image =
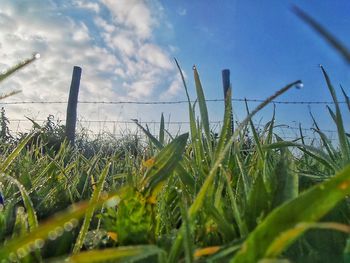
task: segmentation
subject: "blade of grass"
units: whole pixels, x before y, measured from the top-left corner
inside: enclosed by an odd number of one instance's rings
[[[247,125],[249,121],[253,116],[267,105],[273,100],[293,87],[297,84],[301,84],[300,80],[287,85],[279,90],[274,94],[266,99],[265,101],[260,104],[243,120],[234,132],[230,139],[222,151],[218,156],[213,164],[209,173],[192,204],[189,209],[189,214],[190,220],[194,219],[197,213],[202,207],[208,190],[212,184],[215,177],[217,173],[217,170],[220,166],[226,155],[231,148],[231,145],[243,128]],[[181,246],[183,237],[181,231],[180,231],[171,249],[168,259],[169,263],[177,262],[177,260],[181,251]]]
[[[31,58],[26,59],[20,63],[6,70],[5,73],[1,73],[0,76],[0,82],[7,78],[17,71],[23,68],[28,65],[34,61],[41,56],[38,55],[40,54],[33,54]]]
[[[236,236],[234,228],[218,210],[215,206],[209,203],[205,204],[207,214],[211,217],[218,227],[218,229],[223,237],[225,241],[229,241],[233,240]]]
[[[27,144],[33,137],[36,134],[34,133],[27,135],[13,151],[0,165],[0,171],[5,172],[6,172],[9,167],[16,158]]]
[[[273,108],[273,113],[271,121],[269,122],[267,127],[265,128],[268,128],[268,133],[266,139],[266,143],[272,143],[273,136],[273,132],[275,120],[276,109],[276,105],[274,103]]]
[[[332,84],[327,73],[323,67],[321,65],[321,69],[325,78],[327,85],[333,99],[336,111],[335,113],[337,130],[338,134],[339,143],[343,157],[343,163],[344,165],[350,162],[350,151],[349,142],[346,135],[343,122],[342,116],[336,94],[335,89],[334,89]]]
[[[4,174],[1,177],[16,185],[20,192],[22,197],[23,203],[27,213],[29,230],[32,231],[36,228],[38,227],[38,222],[34,207],[29,195],[24,187],[19,181],[12,177]]]
[[[200,112],[202,125],[208,142],[211,140],[210,135],[210,130],[208,112],[205,100],[205,98],[201,82],[199,76],[196,66],[193,66],[194,77],[197,95]],[[209,142],[209,150],[211,151],[211,144]]]
[[[145,245],[143,246],[128,246],[124,247],[110,248],[99,250],[92,250],[79,253],[72,256],[68,258],[68,262],[77,263],[96,262],[94,263],[101,262],[135,262],[139,261],[143,259],[145,260],[153,255],[165,254],[165,251],[153,245]]]
[[[312,113],[310,112],[311,117],[316,128],[316,129],[313,130],[318,133],[323,143],[323,145],[325,148],[329,156],[333,161],[334,163],[336,160],[334,154],[336,152],[331,143],[328,139],[326,135],[322,132],[317,123]]]
[[[204,160],[204,155],[202,142],[201,133],[197,127],[195,117],[195,102],[193,106],[192,106],[188,91],[187,85],[183,73],[179,64],[177,60],[175,59],[176,64],[180,74],[185,90],[186,95],[188,102],[188,106],[190,125],[191,143],[193,147],[194,151],[194,155],[196,160],[197,167],[200,168],[202,167],[202,160]]]
[[[211,263],[215,263],[227,262],[228,260],[234,253],[240,249],[242,241],[240,239],[239,242],[235,242],[235,244],[231,244],[225,248],[220,249],[220,250],[211,256],[207,258],[206,257],[206,262]]]
[[[309,25],[319,34],[334,48],[338,51],[347,62],[350,63],[350,53],[348,49],[338,40],[329,32],[322,26],[306,13],[303,10],[296,6],[293,6],[293,10],[296,15]]]
[[[14,224],[12,232],[12,238],[16,238],[16,237],[24,235],[28,232],[28,227],[25,212],[23,208],[24,207],[18,207],[16,210],[16,215]]]
[[[159,183],[162,182],[171,175],[171,173],[177,165],[181,159],[186,146],[187,141],[188,137],[188,132],[176,138],[169,144],[160,151],[154,159],[154,164],[147,170],[141,183],[142,187],[142,191],[145,196],[147,196],[153,192],[155,188],[159,188]]]
[[[302,129],[301,123],[299,123],[299,131],[302,144],[303,145],[305,145],[305,142],[303,134]]]
[[[288,201],[298,196],[299,190],[299,179],[298,174],[294,171],[296,170],[295,163],[293,160],[294,156],[292,154],[289,150],[285,148],[281,148],[280,151],[279,160],[274,169],[272,173],[275,185],[274,190],[273,207],[276,207],[287,201]],[[276,138],[279,140],[281,138]]]
[[[330,115],[334,122],[335,124],[337,122],[337,118],[336,115],[331,108],[327,105],[326,107]]]
[[[194,187],[195,181],[194,183],[194,179],[185,169],[182,160],[177,168],[178,171],[177,171],[181,179],[181,181],[191,189],[195,188]],[[164,147],[151,133],[136,121],[135,122],[148,137],[157,148],[159,150],[163,149]]]
[[[88,231],[90,223],[91,220],[97,204],[102,192],[104,183],[108,174],[109,169],[111,165],[109,162],[103,170],[100,176],[96,186],[91,197],[88,210],[86,212],[84,220],[78,236],[73,249],[73,254],[77,254],[79,252],[83,245],[85,237]]]
[[[262,150],[260,141],[259,136],[256,129],[254,124],[252,120],[250,118],[249,122],[253,136],[257,150],[258,153],[260,157],[259,161],[260,160],[264,160],[264,154]],[[248,105],[246,100],[245,99],[245,104],[247,113],[249,114],[249,110]]]
[[[242,162],[240,154],[236,154],[235,157],[235,159],[237,163],[243,183],[244,196],[248,196],[249,195],[249,191],[251,187],[251,179],[247,174],[245,167]]]
[[[144,128],[137,120],[133,120],[136,125],[143,131],[154,145],[159,149],[163,148],[163,144],[149,132],[149,130]]]
[[[341,200],[350,193],[350,166],[348,166],[329,180],[315,186],[304,192],[296,198],[282,205],[269,214],[265,219],[249,236],[243,245],[241,249],[233,259],[231,263],[254,263],[264,258],[272,258],[276,257],[294,241],[299,236],[307,229],[300,228],[290,232],[283,238],[279,238],[285,231],[289,231],[296,227],[299,223],[304,222],[311,223],[317,221],[334,207]]]
[[[182,224],[184,225],[183,229],[184,233],[184,240],[183,244],[185,252],[185,262],[187,263],[191,263],[194,261],[193,258],[193,243],[192,238],[190,221],[189,221],[187,209],[185,209],[185,201],[183,197],[183,202],[179,203],[181,212]]]
[[[45,240],[49,238],[57,237],[59,232],[60,234],[62,230],[70,231],[78,225],[78,219],[82,217],[86,212],[89,207],[89,202],[83,202],[71,206],[65,211],[56,214],[46,221],[47,222],[42,223],[35,229],[31,232],[27,234],[14,239],[12,239],[5,243],[0,249],[0,258],[5,259],[10,257],[16,259],[18,258],[17,252],[21,250],[21,253],[27,254],[33,249],[39,248],[43,247]],[[95,206],[101,206],[105,202],[116,199],[114,194],[110,196],[101,198]]]
[[[265,186],[268,192],[268,193],[272,194],[271,193],[275,187],[274,183],[276,178],[276,177],[277,176],[270,172],[273,168],[272,161],[270,160],[274,159],[273,154],[273,153],[269,151],[265,151],[264,153],[263,151],[263,178]],[[264,144],[269,143],[271,143],[273,138],[273,133],[275,118],[275,105],[273,105],[273,115],[271,120],[265,130],[268,128],[268,133],[265,140]],[[262,151],[262,143],[259,143],[260,148]]]
[[[349,112],[350,110],[350,100],[348,96],[341,85],[340,85],[343,95],[344,95],[345,101],[347,105]]]
[[[318,134],[321,139],[322,142],[330,158],[331,158],[333,162],[336,162],[337,157],[335,156],[336,152],[336,151],[333,146],[331,142],[328,138],[325,133],[318,129],[311,129],[313,130]]]
[[[307,145],[305,145],[293,142],[285,141],[280,141],[278,142],[263,146],[263,149],[267,150],[270,149],[279,149],[283,147],[297,147],[302,151],[310,155],[311,155],[320,162],[335,171],[339,170],[339,166],[335,163],[334,163],[330,157],[321,150],[315,147]]]
[[[238,207],[236,199],[233,192],[232,187],[229,180],[229,176],[225,170],[223,169],[222,169],[227,187],[226,187],[231,204],[232,212],[234,216],[234,218],[238,226],[240,236],[246,236],[248,233],[248,229],[245,221],[243,219],[242,221],[242,216]]]
[[[163,146],[164,144],[164,116],[162,112],[161,117],[160,123],[159,136],[159,141]]]
[[[12,91],[5,94],[0,95],[0,100],[4,99],[17,94],[21,93],[21,90],[14,90],[16,91]]]
[[[232,118],[231,120],[232,112],[232,104],[231,97],[232,91],[231,86],[227,91],[225,101],[225,110],[224,115],[223,126],[221,130],[220,136],[217,144],[215,153],[215,157],[219,155],[219,154],[222,150],[232,134]]]

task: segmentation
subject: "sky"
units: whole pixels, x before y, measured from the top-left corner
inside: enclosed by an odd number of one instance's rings
[[[350,2],[346,0],[330,1],[280,1],[276,0],[260,1],[217,0],[207,1],[114,0],[0,0],[0,72],[37,52],[41,55],[40,59],[0,84],[1,93],[22,89],[21,93],[0,102],[29,101],[67,101],[73,66],[77,65],[83,68],[79,97],[79,101],[177,101],[186,99],[185,92],[173,57],[177,58],[186,77],[191,98],[195,99],[192,66],[196,65],[200,75],[206,99],[223,99],[221,71],[230,68],[233,98],[264,99],[287,84],[301,79],[305,86],[301,89],[292,89],[277,100],[286,101],[330,101],[331,99],[319,67],[321,63],[329,74],[342,101],[339,83],[350,93],[350,67],[325,41],[291,11],[292,5],[297,5],[322,24],[350,49]],[[137,119],[143,122],[159,120],[162,111],[167,122],[188,121],[187,105],[132,105],[78,104],[78,120],[89,129],[96,131],[107,129],[118,132],[132,128],[132,124],[114,123],[112,127],[108,121],[127,121]],[[295,127],[300,123],[308,129],[312,126],[310,109],[323,129],[334,130],[325,105],[284,105],[276,104],[276,123]],[[66,104],[29,104],[23,105],[4,105],[13,130],[21,130],[27,123],[14,121],[27,117],[42,121],[51,113],[58,119],[65,120]],[[223,116],[223,102],[208,102],[210,121],[221,121]],[[270,105],[253,120],[257,123],[266,123],[272,117],[273,105]],[[246,114],[244,105],[239,102],[234,102],[234,120],[242,120]],[[186,131],[186,124],[174,124],[173,130]],[[344,120],[348,123],[349,115],[344,107]],[[248,107],[253,108],[258,104],[251,102]],[[106,123],[94,123],[90,120],[100,120]],[[213,122],[213,129],[219,128]]]

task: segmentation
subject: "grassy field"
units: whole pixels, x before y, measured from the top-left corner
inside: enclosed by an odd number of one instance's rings
[[[77,146],[73,147],[62,141],[62,127],[36,127],[33,132],[17,140],[6,135],[6,121],[3,116],[0,171],[1,208],[0,215],[0,262],[122,262],[231,262],[235,263],[278,262],[350,262],[350,205],[348,197],[350,193],[350,154],[349,135],[345,130],[337,95],[325,70],[320,67],[335,107],[328,109],[337,128],[338,142],[335,146],[314,122],[315,132],[319,137],[318,147],[304,142],[301,128],[299,140],[285,141],[274,132],[274,114],[263,130],[257,132],[251,118],[272,100],[300,83],[296,81],[282,88],[252,111],[247,108],[247,117],[232,131],[230,89],[226,100],[222,131],[216,136],[211,132],[205,98],[197,70],[193,71],[198,105],[191,104],[185,80],[184,85],[188,100],[188,109],[191,131],[173,138],[164,128],[164,120],[162,116],[159,134],[155,137],[144,127],[135,122],[144,133],[148,141],[144,143],[131,136],[118,141],[92,142],[77,139]],[[19,68],[15,67],[0,77],[0,82]],[[349,99],[343,90],[343,96],[350,111]],[[299,149],[299,154],[292,154],[291,149]]]

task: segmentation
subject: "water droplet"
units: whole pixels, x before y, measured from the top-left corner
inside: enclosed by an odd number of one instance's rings
[[[305,85],[301,82],[297,82],[299,83],[295,84],[295,88],[298,89],[302,89],[304,86]]]
[[[35,53],[34,56],[35,59],[39,59],[41,57],[40,53]]]
[[[13,262],[16,262],[18,259],[15,253],[14,254],[13,252],[9,254],[9,260]]]
[[[108,193],[105,191],[104,190],[101,194],[101,198],[102,200],[106,200],[108,197]]]
[[[28,250],[32,252],[33,251],[36,249],[35,243],[34,242],[30,242],[32,243],[29,243],[27,247],[28,247]]]
[[[64,225],[65,232],[66,231],[68,232],[72,230],[74,226],[73,225],[72,223],[68,222],[67,221]]]
[[[120,201],[120,198],[116,196],[112,198],[111,198],[106,202],[106,206],[109,207],[113,207],[117,206]]]
[[[56,227],[55,231],[57,236],[59,237],[60,236],[64,233],[64,231],[62,227]]]
[[[79,221],[77,219],[73,218],[74,219],[70,219],[72,220],[70,221],[74,228],[75,227],[78,225]]]
[[[196,70],[196,66],[194,64],[192,68],[194,70]]]
[[[24,248],[20,248],[17,250],[17,254],[19,258],[24,258],[26,255],[27,257],[28,251]]]
[[[44,245],[45,243],[43,239],[36,239],[34,243],[35,247],[41,249]]]
[[[57,237],[57,235],[55,231],[50,231],[48,234],[48,238],[51,240],[55,240]]]
[[[23,214],[25,211],[24,207],[21,206],[17,208],[17,213]]]

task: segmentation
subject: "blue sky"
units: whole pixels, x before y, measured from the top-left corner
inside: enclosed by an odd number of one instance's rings
[[[195,97],[192,79],[192,65],[197,64],[207,99],[222,98],[221,73],[222,68],[230,68],[234,97],[262,99],[289,83],[299,79],[303,80],[304,88],[300,90],[293,89],[278,100],[319,101],[329,101],[330,97],[318,65],[323,64],[337,88],[340,82],[349,92],[350,80],[350,68],[330,46],[290,11],[292,4],[296,4],[321,23],[350,48],[350,2],[345,0],[337,1],[231,1],[227,0],[205,1],[109,0],[79,0],[47,1],[41,0],[25,1],[1,0],[0,25],[4,29],[0,34],[0,71],[35,51],[41,54],[41,59],[3,84],[3,90],[22,89],[22,94],[6,101],[36,100],[47,101],[67,101],[71,69],[75,65],[82,65],[83,71],[80,99],[108,101],[125,100],[153,101],[162,100],[181,100],[186,98],[172,57],[178,58],[191,89],[191,96]],[[132,118],[147,120],[158,120],[161,112],[174,121],[188,120],[186,106],[112,106],[80,105],[78,111],[80,119],[125,120]],[[26,116],[42,119],[50,113],[65,119],[65,105],[33,105],[33,107],[8,106],[7,111],[10,118],[22,119]],[[299,121],[306,127],[312,126],[307,106],[291,106],[277,105],[277,123],[295,126]],[[325,107],[312,105],[312,111],[324,129],[333,129]],[[211,120],[221,120],[223,109],[221,103],[208,103]],[[269,120],[273,111],[271,106],[256,117],[256,122]],[[238,119],[243,119],[245,112],[243,103],[234,103],[235,114]],[[348,114],[343,118],[348,121]]]
[[[342,83],[343,87],[349,87],[350,81],[349,67],[338,54],[303,22],[291,12],[291,4],[296,4],[315,18],[346,44],[350,46],[349,30],[350,26],[350,1],[344,1],[277,1],[214,1],[206,5],[200,2],[176,1],[176,5],[169,6],[169,10],[187,10],[186,16],[179,16],[177,12],[169,11],[175,30],[172,40],[181,51],[177,56],[186,66],[185,71],[189,73],[191,62],[195,61],[201,73],[202,79],[207,90],[207,97],[214,98],[222,96],[220,77],[220,70],[224,68],[230,68],[234,97],[241,98],[265,98],[284,85],[300,78],[304,83],[304,90],[292,90],[278,100],[319,101],[329,101],[330,97],[318,65],[322,64],[327,70],[336,86]],[[307,126],[311,126],[307,106],[289,106],[277,105],[277,116],[279,122],[288,124],[301,122]],[[312,105],[312,110],[325,129],[331,125],[331,120],[326,116],[325,105],[319,106]],[[242,115],[242,107],[241,103],[236,103],[236,111],[238,115]],[[264,116],[269,116],[270,109]]]

